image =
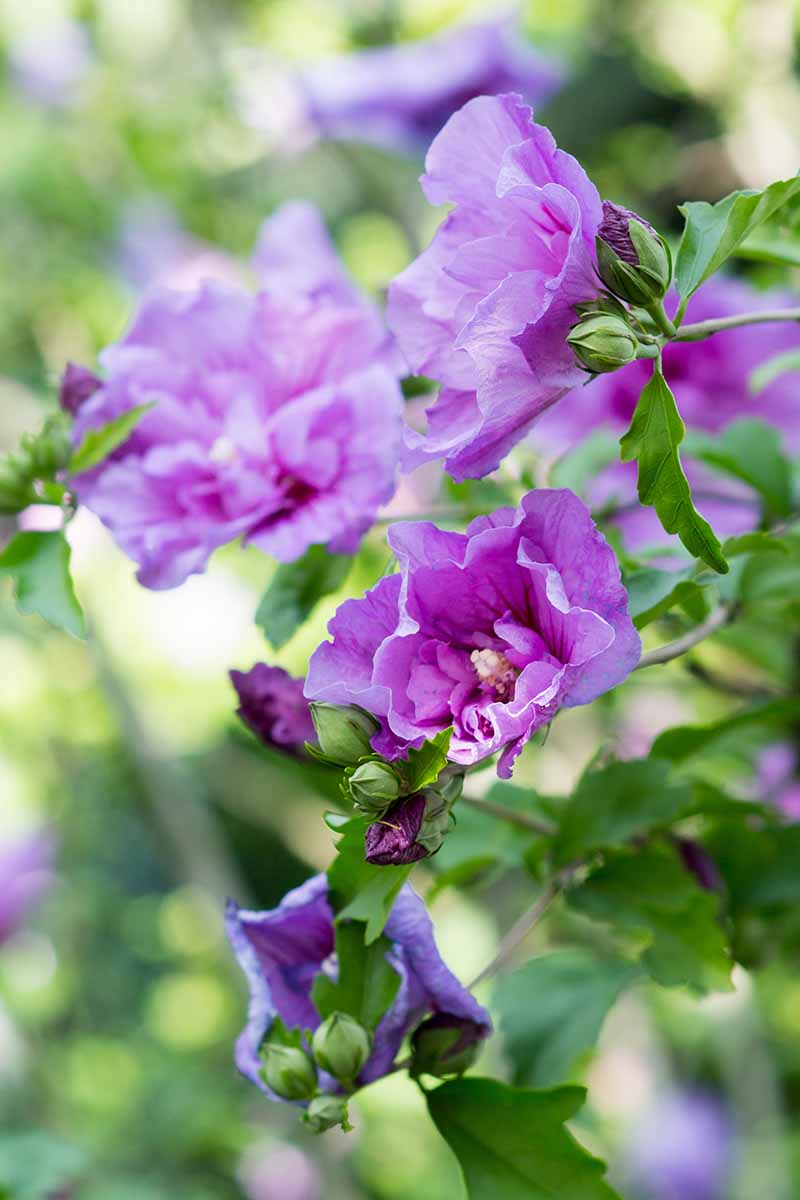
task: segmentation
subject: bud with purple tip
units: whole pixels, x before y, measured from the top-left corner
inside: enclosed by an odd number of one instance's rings
[[[430,788],[399,801],[379,820],[370,825],[366,831],[365,844],[366,861],[375,865],[403,865],[412,863],[436,853],[441,846],[452,822],[449,797],[436,789]]]
[[[446,1013],[437,1013],[423,1022],[414,1033],[411,1042],[412,1056],[411,1075],[426,1074],[441,1077],[463,1074],[476,1060],[482,1043],[487,1035],[487,1029],[475,1022]]]
[[[598,230],[596,241],[598,268],[601,279],[613,293],[632,304],[648,306],[661,301],[669,286],[672,274],[672,261],[668,245],[652,227],[635,213],[605,200],[603,206],[603,220]]]
[[[92,372],[86,368],[70,362],[66,367],[61,380],[59,395],[59,403],[63,410],[75,416],[84,403],[99,389],[103,386],[102,380]]]

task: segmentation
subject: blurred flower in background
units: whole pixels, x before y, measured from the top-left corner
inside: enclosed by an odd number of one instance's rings
[[[246,273],[241,264],[218,248],[193,237],[184,230],[174,209],[161,198],[152,196],[132,201],[123,208],[113,259],[114,267],[129,287],[138,293],[159,285],[181,291],[192,291],[204,282],[213,279],[235,287],[246,283]]]
[[[247,673],[231,669],[230,676],[239,700],[238,715],[264,744],[294,755],[301,755],[305,741],[315,742],[316,737],[308,703],[303,696],[304,679],[292,677],[281,668],[258,662]]]
[[[0,944],[10,938],[21,925],[29,912],[51,887],[54,879],[53,864],[55,845],[52,835],[46,832],[38,832],[15,840],[0,842]]]
[[[771,804],[790,821],[800,821],[800,761],[796,748],[788,743],[782,742],[767,746],[759,755],[756,766],[757,775],[754,787],[754,798],[762,802]]]
[[[298,1147],[285,1143],[277,1143],[264,1147],[254,1146],[246,1155],[239,1169],[239,1177],[248,1200],[322,1200],[322,1176],[312,1158]]]
[[[312,62],[292,70],[252,53],[238,56],[238,97],[241,116],[248,124],[264,133],[276,148],[299,150],[317,138],[368,143],[386,150],[420,156],[454,111],[475,96],[517,91],[534,106],[548,99],[563,82],[563,69],[528,45],[513,19],[505,18],[485,23],[454,26],[427,39],[365,49]]]
[[[9,64],[14,82],[29,101],[42,107],[55,109],[68,107],[77,99],[81,85],[91,69],[93,57],[89,36],[85,26],[73,20],[62,20],[51,24],[37,25],[13,39],[8,48]]]
[[[629,1182],[644,1200],[724,1200],[734,1167],[734,1130],[732,1121],[722,1102],[712,1094],[696,1091],[675,1091],[662,1095],[645,1116],[631,1131],[627,1153]]]

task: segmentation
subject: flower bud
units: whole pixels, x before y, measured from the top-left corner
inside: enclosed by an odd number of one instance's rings
[[[425,808],[420,828],[415,842],[426,850],[427,855],[435,854],[441,846],[443,841],[451,826],[450,803],[448,797],[437,789],[425,789],[423,793],[425,800]]]
[[[370,1055],[371,1040],[367,1031],[350,1015],[342,1012],[334,1012],[317,1028],[312,1038],[312,1051],[318,1066],[351,1088]]]
[[[310,702],[310,710],[322,755],[338,766],[349,766],[357,764],[362,757],[371,753],[370,738],[381,728],[376,719],[356,705],[344,706],[320,702]]]
[[[600,313],[584,317],[571,331],[566,339],[581,363],[594,373],[604,373],[613,371],[634,361],[637,357],[639,345],[636,335],[623,319],[610,314]]]
[[[366,762],[357,767],[349,777],[347,784],[351,798],[356,806],[367,813],[381,813],[398,798],[400,791],[400,782],[395,771],[387,762]]]
[[[67,466],[72,452],[71,440],[67,431],[66,419],[62,413],[47,419],[42,429],[29,443],[26,447],[31,463],[32,473],[40,477],[51,477],[58,471]]]
[[[59,395],[59,402],[62,409],[74,416],[95,391],[103,386],[102,380],[86,368],[73,363],[68,363],[65,370],[61,381]]]
[[[635,213],[604,200],[603,207],[603,220],[597,233],[596,248],[599,274],[604,283],[618,296],[632,304],[647,306],[661,300],[669,287],[672,273],[671,254],[665,241],[651,226]]]
[[[263,1064],[262,1077],[272,1091],[283,1099],[295,1101],[311,1099],[317,1088],[317,1075],[312,1059],[305,1051],[298,1047],[284,1045],[278,1042],[268,1042],[262,1047],[261,1056]]]
[[[429,855],[424,846],[417,843],[417,836],[420,831],[425,813],[426,801],[421,792],[401,800],[390,809],[381,820],[368,826],[365,837],[365,860],[374,865],[402,865],[412,863]]]
[[[345,1132],[349,1131],[353,1128],[348,1119],[347,1103],[343,1097],[330,1094],[322,1094],[311,1100],[303,1117],[304,1123],[315,1133],[321,1133],[339,1124]]]
[[[12,515],[18,513],[33,501],[29,479],[26,472],[20,470],[15,460],[9,458],[0,462],[0,515]]]
[[[486,1028],[468,1019],[445,1013],[438,1013],[423,1022],[414,1033],[411,1042],[412,1058],[411,1075],[427,1074],[439,1077],[461,1074],[471,1066],[477,1057],[481,1043],[488,1033]]]

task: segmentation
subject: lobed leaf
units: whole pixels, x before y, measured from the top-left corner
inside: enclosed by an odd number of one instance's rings
[[[352,564],[352,556],[331,554],[323,545],[314,545],[299,559],[291,563],[281,564],[277,569],[257,609],[255,620],[273,647],[278,649],[288,641],[309,616],[321,598],[339,589],[346,579]]]
[[[800,175],[787,180],[777,181],[761,191],[753,189],[734,192],[713,205],[703,201],[685,203],[680,209],[685,219],[685,225],[675,260],[675,283],[684,303],[704,281],[712,275],[755,229],[800,193]]]
[[[17,607],[24,614],[37,613],[52,625],[80,638],[85,637],[85,623],[82,609],[75,593],[70,573],[70,547],[62,531],[18,533],[0,554],[0,574],[10,575],[14,580]]]
[[[312,1000],[322,1020],[337,1011],[349,1014],[372,1033],[394,1001],[401,983],[400,976],[386,958],[393,944],[383,935],[365,945],[366,926],[360,921],[339,921],[335,931],[335,951],[337,956],[338,972],[336,982],[324,974],[318,974],[312,986]]]
[[[719,541],[707,521],[694,508],[690,488],[681,465],[678,449],[685,431],[674,397],[661,372],[656,370],[639,397],[630,428],[620,441],[623,461],[638,460],[638,494],[642,503],[654,506],[663,527],[669,533],[677,533],[686,548],[719,573],[726,573],[728,569]]]
[[[565,1127],[585,1101],[585,1090],[574,1086],[543,1091],[512,1088],[498,1081],[477,1077],[467,1077],[445,1083],[425,1093],[431,1118],[459,1161],[470,1200],[568,1200],[620,1200],[602,1178],[606,1165],[586,1152]]]

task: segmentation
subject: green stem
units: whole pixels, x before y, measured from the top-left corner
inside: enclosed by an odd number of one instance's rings
[[[523,913],[503,938],[496,954],[483,970],[467,985],[471,990],[479,983],[497,973],[513,956],[515,951],[545,914],[550,905],[562,889],[563,885],[561,878],[556,878],[545,886],[531,907]]]
[[[686,634],[643,655],[634,670],[637,670],[668,662],[682,655],[729,623],[735,612],[734,605],[722,604],[702,623]]]
[[[751,324],[788,321],[800,322],[800,308],[786,308],[738,314],[682,326],[671,338],[675,341],[690,341],[701,340],[721,331]]]
[[[646,306],[646,310],[652,318],[658,327],[668,339],[674,338],[676,334],[676,328],[664,309],[663,301],[655,301],[653,304]]]
[[[487,799],[462,794],[459,802],[523,829],[550,838],[556,831],[556,826],[552,822],[523,813],[519,813]]]

